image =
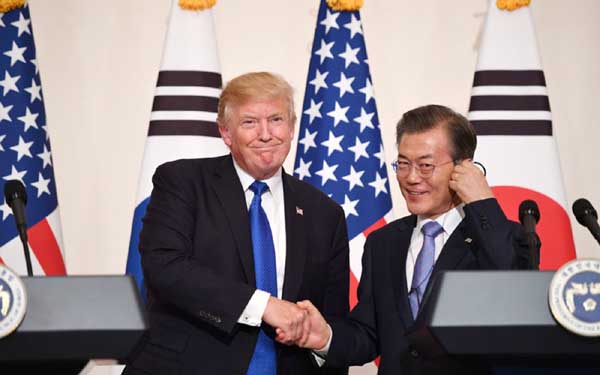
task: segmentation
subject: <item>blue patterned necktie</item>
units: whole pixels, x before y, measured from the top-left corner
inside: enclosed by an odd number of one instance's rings
[[[249,188],[255,194],[250,205],[249,211],[256,281],[256,288],[268,292],[273,296],[277,297],[277,284],[275,252],[271,229],[265,212],[261,205],[261,197],[264,192],[268,190],[268,186],[264,182],[258,181],[254,181]],[[276,350],[274,341],[264,333],[262,328],[259,333],[258,340],[246,375],[276,375]]]
[[[423,225],[421,229],[424,236],[423,243],[420,251],[414,266],[414,270],[412,282],[411,291],[409,294],[409,300],[413,318],[415,319],[419,310],[420,301],[421,302],[435,263],[435,239],[443,230],[442,226],[435,221],[431,221]]]

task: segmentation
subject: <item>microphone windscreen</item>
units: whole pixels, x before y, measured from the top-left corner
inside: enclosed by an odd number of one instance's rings
[[[591,214],[596,220],[598,217],[597,212],[588,200],[584,198],[580,198],[573,203],[572,208],[573,213],[577,220],[580,224],[585,226],[585,222],[584,220],[586,216]]]
[[[532,215],[535,219],[536,223],[539,222],[540,216],[540,214],[538,206],[536,202],[532,200],[523,200],[519,206],[519,219],[522,224],[523,222],[524,216],[527,215]]]
[[[21,199],[25,205],[27,202],[27,196],[25,188],[21,181],[17,180],[10,180],[5,183],[4,190],[4,194],[6,202],[10,207],[12,202],[16,199]]]

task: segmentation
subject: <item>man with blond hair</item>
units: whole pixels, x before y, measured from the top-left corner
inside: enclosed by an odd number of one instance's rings
[[[131,354],[125,374],[244,374],[255,375],[314,374],[313,357],[310,351],[284,344],[306,339],[309,332],[307,312],[296,305],[296,301],[309,300],[328,317],[343,317],[348,311],[349,254],[345,217],[342,208],[315,188],[287,174],[281,167],[290,149],[294,131],[295,117],[292,88],[282,77],[269,73],[249,73],[231,80],[223,90],[218,107],[218,129],[231,154],[222,157],[173,161],[158,167],[152,180],[154,186],[140,238],[140,250],[147,289],[150,329]],[[274,341],[275,329],[287,332],[288,338],[283,344]],[[339,373],[345,370],[319,369],[323,373]]]

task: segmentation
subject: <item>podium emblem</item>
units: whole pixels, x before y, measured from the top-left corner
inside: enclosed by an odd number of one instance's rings
[[[578,335],[592,337],[600,337],[600,260],[592,259],[582,259],[568,262],[557,271],[552,279],[549,291],[549,303],[552,314],[558,323],[566,329]]]
[[[26,310],[27,302],[25,286],[19,276],[9,268],[0,263],[0,339],[15,331],[24,318]]]

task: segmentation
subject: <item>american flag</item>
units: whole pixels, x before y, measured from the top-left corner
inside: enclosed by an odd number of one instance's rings
[[[28,197],[26,209],[29,244],[32,254],[33,271],[35,275],[62,275],[66,273],[61,249],[62,245],[58,205],[50,143],[48,133],[39,72],[30,17],[29,9],[28,5],[0,14],[0,174],[2,185],[9,180],[20,180],[25,186]],[[2,197],[0,209],[0,262],[5,263],[20,274],[26,274],[25,259],[10,208]]]
[[[299,133],[299,138],[294,170],[295,176],[319,188],[342,206],[345,212],[350,242],[351,292],[351,306],[356,305],[356,287],[362,271],[361,260],[364,242],[368,233],[390,221],[392,208],[389,185],[377,112],[360,15],[359,11],[334,11],[322,0],[319,12],[310,62]]]

